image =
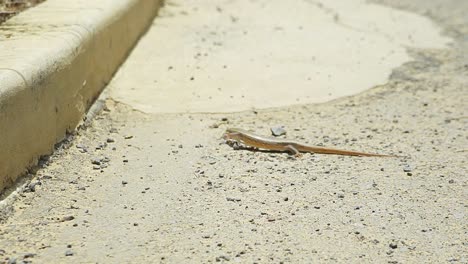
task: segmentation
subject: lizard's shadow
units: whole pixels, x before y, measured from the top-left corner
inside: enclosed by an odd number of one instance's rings
[[[270,153],[275,153],[279,154],[286,153],[290,155],[292,155],[292,154],[286,151],[269,150],[261,149],[258,148],[245,146],[239,145],[238,146],[230,145],[234,150],[245,150],[253,152]]]

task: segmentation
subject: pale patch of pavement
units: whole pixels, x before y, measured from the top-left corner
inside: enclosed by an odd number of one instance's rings
[[[110,84],[112,97],[117,100],[149,113],[184,112],[223,112],[323,102],[343,96],[355,94],[378,85],[385,84],[393,69],[411,60],[406,48],[445,48],[450,39],[439,34],[441,29],[425,17],[360,0],[344,1],[281,0],[241,1],[216,1],[212,0],[194,1],[170,0],[161,11],[159,17],[137,46]]]

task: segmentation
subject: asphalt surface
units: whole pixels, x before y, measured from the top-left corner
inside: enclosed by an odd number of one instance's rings
[[[365,92],[320,104],[304,104],[231,113],[154,113],[113,98],[112,86],[104,99],[104,108],[93,120],[64,142],[51,157],[43,160],[36,172],[22,179],[23,184],[3,201],[0,229],[0,255],[3,262],[64,263],[134,263],[145,262],[175,263],[226,262],[257,263],[360,263],[364,262],[413,263],[464,263],[468,262],[467,239],[467,187],[468,65],[468,4],[464,1],[377,1],[384,4],[430,17],[453,42],[444,49],[408,48],[412,61],[393,69],[388,81]],[[281,153],[232,149],[220,138],[226,127],[241,127],[268,135],[272,126],[284,125],[288,138],[316,145],[404,156],[400,158],[373,158],[310,154],[297,158]]]

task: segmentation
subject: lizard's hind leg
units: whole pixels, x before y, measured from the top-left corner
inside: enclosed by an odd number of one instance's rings
[[[285,148],[285,150],[289,152],[290,154],[295,156],[296,157],[300,157],[303,155],[292,145],[286,145]]]

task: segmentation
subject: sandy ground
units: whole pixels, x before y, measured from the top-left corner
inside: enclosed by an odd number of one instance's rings
[[[146,114],[109,99],[104,110],[91,123],[66,142],[27,179],[23,188],[7,197],[14,202],[4,203],[0,229],[0,257],[6,262],[14,260],[38,263],[131,263],[150,262],[173,263],[225,262],[258,263],[360,263],[364,262],[413,263],[468,262],[467,239],[467,187],[468,65],[468,19],[462,10],[468,11],[468,6],[460,1],[391,1],[393,6],[431,16],[455,42],[447,50],[413,49],[409,51],[414,60],[394,70],[388,83],[357,95],[325,103],[225,114]],[[266,135],[274,125],[283,125],[287,131],[287,137],[314,144],[364,151],[407,156],[403,158],[370,158],[307,154],[298,159],[282,153],[255,152],[230,148],[219,138],[226,127],[244,127]]]

